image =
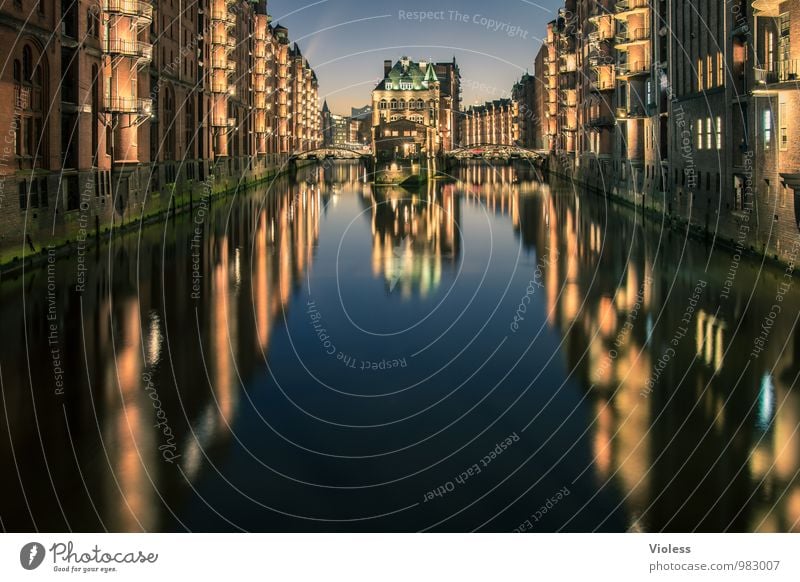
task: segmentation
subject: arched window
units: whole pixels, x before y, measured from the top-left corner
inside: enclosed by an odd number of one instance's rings
[[[30,82],[33,72],[33,61],[31,47],[26,45],[23,49],[23,56],[22,60],[23,64],[23,78],[26,82]]]
[[[385,110],[386,109],[388,104],[387,104],[386,100],[381,100],[379,104],[379,109]]]
[[[13,63],[13,78],[15,83],[21,83],[22,79],[21,62],[16,58]]]
[[[403,110],[406,109],[406,101],[401,99],[399,102],[399,109]]]
[[[390,108],[394,110],[397,109],[398,105],[398,103],[396,99],[392,99],[390,103]]]

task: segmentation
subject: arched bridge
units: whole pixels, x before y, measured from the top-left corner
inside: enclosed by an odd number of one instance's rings
[[[539,152],[514,145],[490,144],[475,144],[448,151],[445,156],[455,159],[474,159],[497,160],[505,161],[513,159],[524,159],[533,161],[542,160],[543,156]]]
[[[370,158],[372,154],[369,148],[328,147],[327,147],[296,153],[290,157],[295,160],[320,160],[333,159],[352,160]]]

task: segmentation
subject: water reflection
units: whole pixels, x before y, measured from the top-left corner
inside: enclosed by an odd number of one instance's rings
[[[0,512],[5,529],[148,531],[193,529],[320,530],[515,529],[554,491],[567,484],[575,491],[539,527],[547,530],[800,531],[800,404],[796,388],[800,343],[790,316],[777,319],[761,357],[749,359],[753,339],[771,306],[783,271],[742,263],[731,297],[721,298],[730,258],[718,251],[706,270],[708,248],[593,196],[576,194],[568,185],[541,183],[530,169],[471,164],[459,169],[457,184],[432,184],[420,190],[370,187],[359,165],[336,163],[312,169],[297,180],[222,200],[102,246],[92,257],[86,289],[76,292],[76,268],[69,260],[1,282],[0,318],[14,338],[2,350],[3,412],[10,426],[0,441],[0,457],[9,477],[1,485]],[[336,251],[348,236],[353,240],[348,275],[365,313],[383,321],[423,314],[446,298],[440,313],[390,347],[405,350],[413,365],[396,370],[355,373],[320,351],[319,338],[305,312],[310,288],[340,346],[351,342],[353,359],[377,362],[389,348],[339,322]],[[460,488],[439,507],[423,506],[424,493],[471,466],[503,437],[531,426],[475,488]],[[388,387],[420,386],[387,398],[348,399],[320,388],[307,371],[346,381],[348,392],[388,394]],[[507,323],[532,277],[539,284],[522,334],[509,336]],[[52,348],[59,346],[65,393],[58,394]],[[199,240],[199,278],[193,274],[192,240]],[[797,313],[799,297],[787,296],[783,313]],[[547,382],[523,389],[543,369]],[[554,439],[537,454],[540,434]],[[346,428],[375,425],[368,433]],[[706,284],[692,305],[699,280]],[[691,304],[690,323],[680,325]]]

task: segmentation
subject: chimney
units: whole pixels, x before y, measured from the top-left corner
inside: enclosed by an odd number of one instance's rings
[[[392,68],[392,61],[390,60],[385,60],[384,63],[384,76],[387,77]]]

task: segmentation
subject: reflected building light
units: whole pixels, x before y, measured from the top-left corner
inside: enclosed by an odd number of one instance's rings
[[[161,349],[163,341],[163,336],[161,330],[161,324],[159,316],[156,311],[149,311],[149,317],[147,348],[147,366],[151,367],[157,365],[160,359]]]
[[[234,252],[234,277],[235,285],[237,289],[240,287],[242,278],[241,275],[241,250],[238,246]]]
[[[772,422],[774,411],[774,385],[770,373],[765,373],[761,380],[757,406],[758,404],[756,427],[760,430],[764,432],[768,431]]]
[[[722,368],[724,353],[724,339],[723,334],[726,327],[725,322],[701,309],[698,312],[696,320],[696,354],[701,357],[706,364],[714,369],[714,373],[718,374]]]

